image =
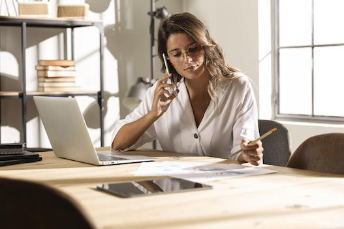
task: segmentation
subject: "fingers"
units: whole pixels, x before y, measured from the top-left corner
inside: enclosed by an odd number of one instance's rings
[[[173,92],[174,89],[175,91],[175,85],[167,83],[167,81],[171,75],[171,74],[166,75],[162,76],[163,77],[159,79],[155,90],[155,93],[157,97],[158,98],[164,101],[164,100],[168,99],[172,99],[176,97],[176,93]]]
[[[241,144],[241,148],[244,150],[253,150],[262,146],[262,142],[260,141],[254,142],[250,142],[250,141],[246,139],[242,139]]]
[[[166,83],[169,78],[172,77],[172,74],[167,74],[166,72],[166,74],[161,77],[161,78],[156,81],[159,83]]]
[[[161,88],[170,89],[174,90],[176,86],[174,84],[168,83],[167,84],[168,79],[173,75],[171,74],[167,74],[163,75],[157,82],[157,85],[155,91],[156,92],[160,90]]]
[[[258,141],[254,143],[249,142],[247,139],[243,139],[241,143],[241,147],[243,150],[243,159],[253,165],[259,165],[260,161],[261,162],[263,155],[263,149],[261,141]]]
[[[168,100],[166,99],[172,99],[170,98],[175,97],[172,92],[168,90],[162,87],[158,89],[156,93],[158,99],[159,97],[159,100],[164,101]]]
[[[262,159],[262,154],[260,155],[249,154],[245,152],[243,152],[242,155],[243,159],[247,162],[251,164],[256,166],[259,165]]]
[[[156,88],[155,95],[158,107],[160,105],[162,110],[166,110],[169,105],[176,96],[172,91],[173,86],[169,84],[161,84]]]
[[[175,93],[176,85],[168,83],[167,84],[168,80],[172,75],[170,74],[164,74],[157,82],[156,87],[154,93],[153,104],[151,109],[153,113],[156,117],[160,117],[168,108],[170,104],[177,95],[178,93],[179,92]]]
[[[260,160],[258,160],[254,158],[248,157],[244,155],[243,154],[243,159],[247,162],[253,165],[258,166],[260,164]]]
[[[162,83],[167,83],[168,79],[170,79],[170,83],[168,84],[171,84],[175,86],[176,84],[173,79],[172,76],[173,78],[172,74],[169,74],[165,73],[165,75],[164,75],[158,80],[157,81],[158,85]]]
[[[174,85],[165,83],[160,83],[162,84],[157,85],[156,90],[160,90],[161,88],[168,89],[173,89],[176,87]]]

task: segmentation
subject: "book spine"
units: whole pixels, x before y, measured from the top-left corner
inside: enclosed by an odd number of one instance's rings
[[[38,82],[75,82],[75,77],[38,77]]]
[[[42,70],[38,70],[37,72],[37,76],[40,77],[74,77],[76,76],[76,72],[74,71],[52,71],[48,70],[46,71]]]
[[[62,71],[74,71],[76,70],[74,66],[59,66],[43,65],[38,65],[34,68],[37,70],[45,70]]]
[[[45,66],[61,66],[59,67],[64,66],[75,66],[75,62],[72,60],[39,60],[38,63],[38,65]]]
[[[48,87],[74,87],[75,85],[75,83],[71,82],[66,82],[68,83],[62,82],[40,82],[39,81],[38,86],[47,88]]]
[[[54,92],[63,91],[76,91],[80,90],[80,88],[76,86],[72,87],[38,87],[38,91],[43,92],[51,92],[56,91]]]

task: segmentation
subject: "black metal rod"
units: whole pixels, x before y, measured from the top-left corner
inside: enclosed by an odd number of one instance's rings
[[[155,5],[155,0],[151,0],[150,7],[150,36],[151,54],[151,79],[154,79],[155,77],[154,71],[155,67],[154,59],[155,55],[155,41],[154,37],[155,31],[155,23],[154,19]]]
[[[104,62],[103,58],[104,54],[104,31],[103,26],[99,26],[98,28],[100,31],[100,90],[98,98],[98,102],[100,107],[100,129],[101,139],[100,137],[101,143],[101,147],[104,147],[104,78]]]
[[[0,98],[0,144],[2,142],[1,139],[1,131],[2,127],[1,129],[2,125],[1,113],[2,107],[2,101]],[[0,84],[0,92],[1,90],[1,82]]]
[[[155,53],[155,16],[154,14],[156,9],[155,4],[155,0],[151,0],[150,3],[150,36],[151,54],[150,58],[151,66],[151,78],[152,80],[155,79],[155,72],[154,74],[155,64],[154,59],[156,54]],[[157,148],[157,143],[155,139],[152,143],[153,150]]]
[[[27,121],[26,114],[27,104],[26,85],[26,35],[27,37],[26,30],[26,26],[27,26],[26,22],[22,22],[21,31],[21,53],[22,65],[21,69],[22,73],[22,115],[23,135],[23,140],[22,142],[26,144],[27,142],[27,136],[26,121]]]
[[[1,114],[2,108],[1,104],[2,106],[2,100],[0,97],[0,143],[2,142],[1,139],[2,119]],[[1,75],[1,66],[0,69],[0,91],[2,90]],[[1,50],[1,39],[0,41],[0,52]],[[1,65],[1,54],[0,56],[0,67]],[[1,27],[0,29],[0,38],[1,36]]]
[[[71,56],[72,60],[75,60],[75,53],[74,50],[75,52],[74,47],[74,28],[71,28]]]

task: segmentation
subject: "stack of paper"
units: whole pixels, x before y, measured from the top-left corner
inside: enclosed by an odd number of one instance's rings
[[[211,163],[207,162],[177,162],[165,161],[163,162],[154,162],[142,163],[138,170],[132,173],[136,176],[168,176],[173,177],[180,178],[197,182],[201,182],[214,180],[218,180],[231,177],[237,177],[253,175],[259,175],[264,174],[275,173],[276,171],[266,169],[259,167],[251,167],[234,164]]]

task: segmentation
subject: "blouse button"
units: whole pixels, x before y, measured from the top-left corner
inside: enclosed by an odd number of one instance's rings
[[[198,139],[198,136],[195,132],[194,137],[196,139]]]

